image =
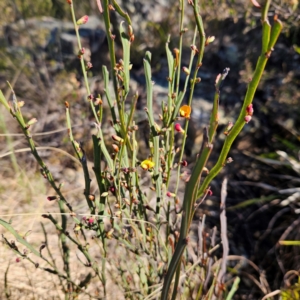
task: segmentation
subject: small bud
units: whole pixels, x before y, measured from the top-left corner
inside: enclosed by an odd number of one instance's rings
[[[93,66],[91,62],[87,62],[86,67],[86,71],[92,68]]]
[[[80,56],[84,54],[85,52],[85,48],[83,47],[79,50],[78,55]]]
[[[129,41],[130,41],[131,44],[133,42],[135,38],[134,34],[133,33],[130,37]]]
[[[111,192],[112,193],[114,194],[116,191],[115,187],[114,186],[110,186],[109,189]]]
[[[116,144],[112,144],[113,151],[114,150],[117,154],[119,152],[119,148]]]
[[[233,162],[233,159],[230,157],[228,157],[226,161],[228,164]]]
[[[207,191],[207,195],[210,196],[214,195],[213,194],[213,193],[209,188]]]
[[[78,25],[82,25],[87,23],[89,18],[88,17],[86,14],[85,16],[84,16],[77,20],[76,24]]]
[[[187,75],[190,75],[190,72],[188,68],[186,67],[182,67],[183,72]]]
[[[67,0],[67,2],[70,6],[72,4],[72,0]]]
[[[162,130],[161,129],[160,126],[156,123],[154,123],[155,128],[158,133]]]
[[[18,101],[17,104],[18,108],[22,108],[24,106],[25,102],[23,101]]]
[[[204,167],[203,170],[206,174],[209,174],[209,171],[207,167]]]
[[[188,164],[186,160],[184,160],[179,163],[184,167],[188,166]]]
[[[184,133],[185,131],[184,130],[179,123],[176,123],[174,127],[177,132]]]
[[[37,119],[35,118],[31,118],[33,119],[29,120],[26,126],[27,127],[29,127],[37,122]]]
[[[112,139],[117,142],[122,143],[125,141],[120,137],[116,135],[112,135]]]
[[[231,122],[229,122],[224,132],[224,136],[225,134],[226,136],[229,135],[230,132],[233,127],[233,123]]]
[[[180,31],[180,33],[181,35],[188,31],[188,28],[184,28],[184,29]]]
[[[190,46],[192,51],[195,53],[199,53],[199,51],[196,45],[195,46],[194,44]]]
[[[102,105],[103,103],[102,99],[97,97],[96,99],[95,97],[94,104],[94,105],[98,106],[96,105]]]
[[[251,105],[248,105],[246,109],[247,115],[252,116],[254,112],[253,105],[254,104],[249,104]]]
[[[91,194],[88,196],[88,197],[90,201],[94,201],[95,199],[95,195]]]
[[[90,101],[94,99],[94,97],[91,93],[88,97],[89,102]]]
[[[95,220],[94,221],[94,217],[93,219],[92,217],[88,219],[88,225],[93,225]]]
[[[40,169],[40,171],[41,175],[45,178],[47,178],[47,176],[46,172],[42,169]]]
[[[248,116],[245,116],[244,120],[247,124],[248,123],[251,121],[252,117],[250,115],[246,115]]]
[[[59,197],[55,196],[48,196],[47,199],[48,201],[52,201],[57,199]]]
[[[168,197],[174,197],[172,198],[176,197],[176,194],[172,193],[168,191],[166,194]]]
[[[16,259],[16,263],[19,263],[21,260],[18,256]]]
[[[69,109],[69,104],[66,100],[65,102],[65,105],[66,109]]]
[[[205,44],[205,46],[209,45],[211,43],[215,40],[215,36],[210,36],[206,39]]]

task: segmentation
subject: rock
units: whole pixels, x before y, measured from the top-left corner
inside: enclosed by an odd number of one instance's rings
[[[51,17],[43,17],[39,19],[35,18],[27,20],[22,20],[4,27],[4,34],[8,47],[13,51],[21,48],[26,50],[30,53],[34,53],[35,50],[43,50],[47,59],[54,60],[62,64],[66,60],[76,60],[78,51],[77,40],[73,23],[69,22],[61,21]],[[91,55],[98,53],[105,39],[106,34],[105,33],[104,26],[98,17],[90,15],[89,20],[86,24],[80,26],[79,32],[81,37],[81,41],[82,45],[85,49],[85,59],[89,61]]]

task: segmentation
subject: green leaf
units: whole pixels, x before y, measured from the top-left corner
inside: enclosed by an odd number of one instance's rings
[[[28,249],[34,254],[39,257],[44,259],[41,255],[39,251],[38,251],[30,244],[21,236],[20,236],[10,224],[5,221],[1,219],[0,220],[0,224],[16,238],[16,240]]]
[[[131,44],[129,40],[129,37],[125,32],[123,28],[123,23],[124,23],[123,21],[120,25],[120,33],[123,49],[123,64],[124,62],[123,68],[123,72],[124,72],[123,76],[125,93],[125,97],[126,97],[129,91],[130,71],[130,46]]]
[[[272,26],[270,39],[268,47],[268,51],[272,51],[272,50],[274,47],[281,32],[282,28],[282,22],[278,19],[277,18],[274,22],[273,26]]]

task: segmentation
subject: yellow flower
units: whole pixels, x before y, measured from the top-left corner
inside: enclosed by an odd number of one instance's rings
[[[182,105],[184,106],[180,107],[179,112],[180,116],[186,118],[190,118],[191,111],[191,107],[187,105]]]
[[[142,169],[147,170],[152,169],[154,166],[154,162],[153,162],[149,160],[145,160],[140,164],[142,165],[140,165]]]

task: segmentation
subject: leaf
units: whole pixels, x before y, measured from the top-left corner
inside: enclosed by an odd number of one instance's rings
[[[42,257],[39,251],[38,251],[21,236],[20,236],[10,224],[5,221],[1,219],[0,220],[0,224],[7,230],[12,234],[13,234],[17,241],[23,245],[28,249],[34,254],[37,256],[42,258]]]
[[[124,23],[123,21],[120,25],[120,32],[121,40],[123,48],[123,61],[124,65],[123,68],[124,76],[123,74],[125,92],[126,94],[127,95],[129,91],[130,71],[130,47],[131,43],[130,43],[128,35],[125,32],[123,28],[123,23]]]

